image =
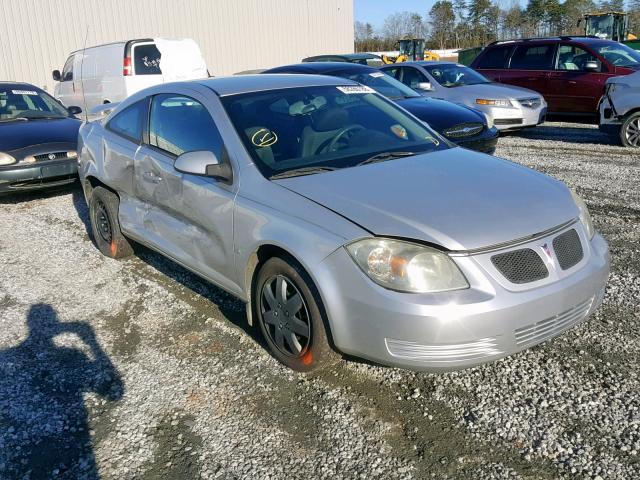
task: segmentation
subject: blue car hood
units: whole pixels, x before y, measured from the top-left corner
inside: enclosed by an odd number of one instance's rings
[[[560,182],[538,172],[498,158],[458,148],[324,173],[276,180],[276,183],[309,199],[347,218],[376,235],[398,237],[420,240],[440,245],[451,250],[468,250],[486,247],[540,233],[578,217],[579,212],[567,187]]]
[[[78,131],[82,121],[72,118],[63,118],[61,119],[47,119],[23,121],[0,122],[0,151],[9,152],[22,149],[28,146],[51,143],[77,143]]]
[[[407,110],[420,119],[428,123],[432,128],[441,133],[447,128],[464,123],[479,123],[486,124],[486,118],[479,112],[477,112],[465,106],[448,101],[436,99],[431,99],[422,97],[395,100],[396,103]]]

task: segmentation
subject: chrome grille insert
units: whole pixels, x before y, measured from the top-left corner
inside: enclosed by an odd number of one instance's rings
[[[498,347],[497,339],[492,337],[487,337],[469,343],[453,344],[435,344],[425,345],[414,342],[405,341],[386,338],[385,341],[388,352],[393,356],[418,361],[437,363],[448,363],[460,361],[469,361],[502,354],[502,351]]]
[[[481,132],[484,127],[482,123],[464,123],[453,126],[447,129],[443,132],[446,137],[453,138],[461,138],[475,135]]]
[[[64,159],[68,158],[68,154],[65,150],[64,152],[55,152],[47,153],[36,155],[33,156],[38,163],[39,161],[56,160]]]
[[[507,252],[492,256],[491,261],[496,268],[511,282],[517,284],[522,284],[537,281],[546,278],[549,274],[548,270],[540,256],[534,250],[526,248]]]
[[[579,235],[574,228],[554,238],[553,243],[553,247],[560,266],[562,270],[566,270],[578,264],[583,258],[584,254]]]
[[[591,298],[581,303],[566,311],[541,321],[520,328],[515,331],[516,344],[520,346],[539,343],[560,333],[567,328],[583,319],[589,313],[595,297]]]

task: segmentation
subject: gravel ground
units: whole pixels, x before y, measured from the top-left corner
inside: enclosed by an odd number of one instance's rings
[[[255,330],[246,326],[243,305],[167,260],[142,248],[130,259],[115,262],[100,255],[87,236],[87,209],[79,189],[0,199],[0,478],[129,479],[347,478],[530,479],[570,478],[605,479],[640,479],[640,245],[640,165],[639,154],[610,145],[594,126],[550,123],[502,138],[496,154],[553,175],[577,190],[589,204],[596,226],[609,241],[613,255],[612,273],[602,308],[587,322],[552,341],[489,365],[450,374],[426,374],[381,367],[351,360],[311,378],[288,371],[271,358]]]

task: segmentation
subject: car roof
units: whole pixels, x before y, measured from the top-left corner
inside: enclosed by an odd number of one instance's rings
[[[315,73],[323,75],[326,75],[330,73],[360,71],[365,72],[374,71],[378,71],[378,69],[364,65],[345,62],[305,62],[303,63],[287,65],[267,70],[262,73],[278,73],[279,70],[288,70],[307,73]]]
[[[320,86],[347,85],[357,85],[357,83],[349,80],[320,75],[282,74],[258,74],[256,75],[248,75],[225,77],[213,78],[196,81],[195,82],[207,87],[214,91],[219,96],[224,96],[255,92],[290,88]]]
[[[7,87],[23,88],[26,87],[34,89],[38,89],[36,90],[41,91],[43,90],[41,88],[29,83],[24,82],[6,81],[0,81],[0,86]]]
[[[538,37],[518,39],[503,40],[490,43],[487,47],[492,47],[502,45],[528,43],[544,43],[551,42],[570,41],[587,44],[592,43],[608,42],[617,43],[607,39],[603,39],[595,36],[558,36],[556,37]]]

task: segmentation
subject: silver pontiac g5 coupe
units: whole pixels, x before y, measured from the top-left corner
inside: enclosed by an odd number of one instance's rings
[[[94,240],[103,254],[116,258],[132,254],[131,240],[142,243],[245,301],[249,323],[258,324],[274,357],[294,370],[308,371],[328,365],[344,353],[387,365],[435,371],[465,368],[506,356],[555,336],[584,319],[600,305],[609,269],[608,243],[594,231],[586,205],[561,182],[505,160],[455,147],[412,115],[365,86],[345,79],[310,75],[257,75],[158,85],[131,96],[100,121],[83,124],[79,136],[79,172],[89,208]]]

